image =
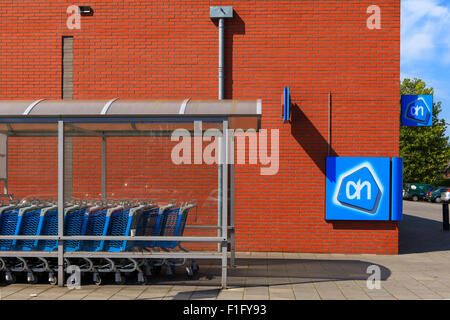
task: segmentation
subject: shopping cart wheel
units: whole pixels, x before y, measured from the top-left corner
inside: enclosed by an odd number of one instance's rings
[[[186,266],[186,270],[188,278],[193,278],[194,276],[193,268],[190,266]]]
[[[16,282],[16,278],[14,274],[9,271],[8,270],[5,274],[5,279],[8,284],[12,284]]]
[[[94,284],[98,286],[101,285],[102,281],[102,280],[98,272],[94,272],[93,276],[93,280]]]
[[[166,276],[169,277],[173,277],[175,274],[175,268],[173,266],[167,265],[166,270]]]
[[[30,284],[36,284],[38,281],[38,277],[31,272],[28,272],[27,275],[27,282]]]
[[[198,267],[196,268],[195,269],[193,265],[189,266],[186,266],[187,275],[188,279],[198,279]]]
[[[147,278],[141,271],[139,274],[138,272],[137,283],[140,285],[146,285],[148,283]]]
[[[145,264],[144,271],[145,269],[145,275],[148,276],[152,276],[152,269],[150,265],[149,264]]]
[[[51,285],[56,285],[57,283],[57,279],[55,275],[51,273],[50,272],[48,279],[48,280]]]
[[[193,274],[197,274],[199,270],[199,268],[198,264],[194,261],[192,261],[192,264],[191,264],[193,272],[195,273]]]
[[[116,272],[115,275],[115,280],[116,284],[123,285],[126,283],[126,279],[120,272]]]

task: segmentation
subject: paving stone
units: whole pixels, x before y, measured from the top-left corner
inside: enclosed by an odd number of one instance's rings
[[[244,296],[244,288],[233,288],[231,289],[221,290],[217,297],[218,300],[242,300]]]
[[[345,297],[342,293],[338,287],[334,282],[324,281],[322,282],[315,282],[314,285],[321,299],[328,300],[345,299]]]
[[[345,299],[354,300],[367,300],[371,298],[354,282],[352,281],[339,281],[335,283],[339,288],[345,298]]]
[[[293,300],[295,299],[295,295],[292,289],[293,288],[285,289],[286,288],[269,287],[269,299],[272,300]]]
[[[403,279],[399,282],[404,286],[407,288],[417,296],[422,299],[441,299],[442,297],[425,286],[420,282],[411,277],[406,278],[408,279]]]
[[[397,299],[402,300],[411,300],[420,298],[407,288],[401,284],[394,280],[383,282],[382,283],[381,285],[383,289],[385,289],[390,294]]]
[[[147,287],[137,298],[137,299],[144,300],[162,300],[169,292],[172,288],[172,286],[162,286],[156,285],[158,286],[147,286]]]
[[[244,291],[244,300],[268,300],[269,298],[269,290],[267,286],[263,286],[259,287],[246,287]]]
[[[374,290],[366,291],[366,293],[367,295],[374,300],[396,300],[395,297],[390,294],[386,291],[381,289],[372,289]]]
[[[216,287],[197,287],[190,299],[193,300],[215,300],[219,294],[221,290]]]
[[[36,294],[36,296],[40,293],[48,289],[48,287],[30,286],[26,286],[28,287],[25,287],[21,290],[17,291],[12,294],[5,296],[2,297],[2,300],[27,300],[33,298]]]
[[[26,284],[12,284],[4,287],[0,287],[0,298],[4,298],[3,299],[10,295],[18,292],[25,289],[26,288],[30,286]]]
[[[94,289],[85,289],[81,288],[83,289],[75,289],[71,290],[67,293],[57,298],[57,300],[80,300],[84,298],[86,296],[94,291]]]
[[[315,288],[312,284],[303,284],[301,285],[293,285],[293,289],[294,295],[296,300],[320,300],[320,296]]]
[[[167,294],[163,299],[164,300],[189,300],[194,293],[196,288],[197,287],[188,286],[184,287],[178,286],[174,286]]]
[[[54,288],[50,288],[40,293],[35,297],[32,297],[31,300],[54,300],[63,295],[66,294],[69,289],[68,288],[60,287],[52,287]]]

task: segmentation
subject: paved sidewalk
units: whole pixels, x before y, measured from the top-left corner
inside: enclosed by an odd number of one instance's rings
[[[179,269],[177,275],[172,280],[160,275],[147,286],[109,284],[98,287],[94,285],[83,285],[80,290],[71,290],[43,284],[31,285],[20,283],[9,285],[0,284],[0,298],[5,300],[14,299],[74,299],[93,300],[116,299],[150,299],[155,300],[178,299],[234,299],[238,300],[319,299],[450,299],[450,233],[441,232],[441,206],[435,204],[404,202],[406,213],[400,227],[400,254],[395,256],[291,253],[238,253],[237,267],[229,270],[229,289],[220,291],[220,266],[217,261],[199,261],[200,267],[199,280],[187,280],[184,271]],[[368,289],[366,283],[369,276],[366,269],[372,265],[379,265],[381,272],[381,289]]]

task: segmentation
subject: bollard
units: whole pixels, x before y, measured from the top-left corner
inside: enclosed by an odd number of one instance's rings
[[[447,203],[443,203],[443,231],[449,231],[450,227],[449,222],[449,204]]]

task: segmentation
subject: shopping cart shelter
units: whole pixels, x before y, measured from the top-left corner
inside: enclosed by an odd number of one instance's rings
[[[54,283],[68,265],[79,265],[99,283],[103,272],[114,272],[119,283],[125,273],[136,272],[142,281],[162,267],[168,271],[180,265],[192,276],[205,257],[222,260],[222,284],[226,284],[227,256],[234,257],[234,251],[261,251],[398,254],[398,226],[401,214],[398,191],[401,186],[401,161],[399,157],[400,0],[366,1],[144,1],[136,2],[88,1],[81,8],[69,2],[36,0],[4,3],[0,15],[0,107],[0,176],[5,195],[0,212],[1,269],[13,276],[17,270],[28,273],[32,282],[34,273],[45,272]]]
[[[26,272],[28,281],[32,283],[38,280],[36,273],[47,273],[50,283],[64,283],[63,271],[76,266],[82,272],[92,273],[94,283],[101,284],[101,273],[115,273],[116,283],[125,283],[123,274],[138,273],[138,282],[145,283],[148,277],[159,273],[162,266],[166,266],[166,274],[172,275],[176,266],[185,266],[189,277],[196,275],[198,266],[194,259],[222,259],[222,286],[226,287],[228,256],[228,244],[231,244],[231,264],[234,264],[235,244],[234,227],[228,237],[229,226],[234,226],[234,166],[228,164],[234,145],[231,125],[238,123],[254,124],[256,132],[260,123],[261,100],[179,100],[155,101],[151,100],[69,101],[63,100],[41,101],[4,101],[0,103],[2,133],[6,135],[8,148],[17,143],[22,149],[26,140],[33,153],[23,149],[10,160],[22,176],[28,161],[37,166],[21,184],[10,184],[5,180],[6,195],[12,198],[0,208],[0,270],[5,272],[7,281],[14,282],[16,272]],[[192,164],[177,165],[162,160],[172,158],[174,127],[186,134],[197,133],[201,124],[200,134],[208,132],[217,142],[214,156],[218,160],[202,169]],[[200,245],[182,246],[181,241]],[[33,158],[35,153],[43,154],[37,159]],[[17,172],[12,170],[10,177]]]

